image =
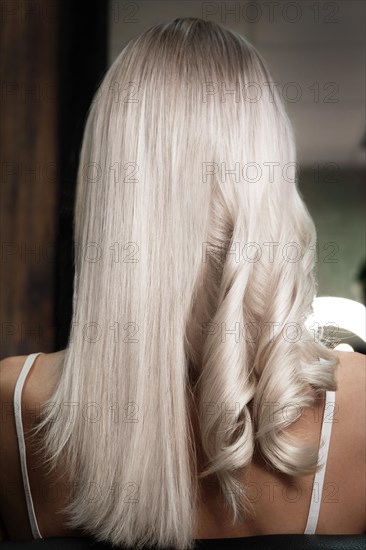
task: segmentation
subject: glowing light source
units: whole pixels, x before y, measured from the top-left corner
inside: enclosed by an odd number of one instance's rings
[[[341,343],[334,347],[336,348],[333,349],[337,350],[349,352],[353,352],[355,350],[349,344],[345,343]]]
[[[322,327],[332,325],[351,332],[366,342],[366,309],[364,305],[356,301],[344,298],[327,296],[325,297],[316,297],[313,301],[313,314],[307,318],[306,325],[309,327],[315,323]]]

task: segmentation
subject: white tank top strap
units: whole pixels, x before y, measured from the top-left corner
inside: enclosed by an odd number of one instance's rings
[[[35,539],[42,539],[39,529],[35,514],[32,496],[31,494],[28,476],[26,458],[26,450],[23,429],[21,410],[21,399],[23,386],[26,378],[35,360],[43,352],[31,354],[27,357],[17,380],[14,393],[14,408],[15,424],[17,436],[19,452],[21,470],[26,501],[29,519],[33,537]]]
[[[327,461],[335,408],[335,391],[327,391],[324,410],[321,433],[318,460],[318,465],[322,466],[316,474],[315,474],[307,523],[304,534],[315,534],[317,526],[322,499],[322,495],[326,468]]]

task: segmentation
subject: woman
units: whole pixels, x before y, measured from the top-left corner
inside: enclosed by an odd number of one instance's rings
[[[5,490],[1,500],[1,516],[10,538],[86,535],[121,545],[156,544],[188,549],[195,539],[224,538],[277,533],[364,533],[364,427],[361,411],[365,400],[363,355],[332,352],[304,325],[315,294],[314,263],[315,227],[296,186],[294,137],[287,114],[262,58],[243,37],[216,24],[192,17],[158,24],[127,44],[106,74],[89,112],[80,158],[75,209],[75,273],[73,319],[66,351],[5,359],[1,367],[3,380],[2,400],[5,406],[14,402],[14,411],[5,415],[5,446],[1,468]],[[28,434],[22,450],[22,432]]]

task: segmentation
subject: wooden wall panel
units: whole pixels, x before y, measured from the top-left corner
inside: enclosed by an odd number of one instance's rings
[[[1,325],[1,357],[41,351],[46,352],[53,351],[55,330],[54,321],[54,278],[57,195],[58,191],[57,119],[58,83],[57,79],[58,61],[58,0],[20,1],[1,2],[1,31],[0,35],[1,65],[1,238],[1,290],[0,303]]]

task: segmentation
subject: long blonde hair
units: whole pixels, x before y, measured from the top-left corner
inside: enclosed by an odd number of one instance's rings
[[[335,369],[338,359],[304,325],[316,292],[314,247],[316,242],[315,226],[297,188],[296,153],[291,125],[276,87],[260,55],[242,36],[217,24],[196,18],[181,18],[153,26],[126,45],[107,72],[90,107],[80,156],[75,207],[75,274],[72,325],[64,363],[53,394],[44,407],[44,415],[35,432],[43,431],[41,449],[51,469],[60,462],[72,482],[72,496],[65,510],[70,528],[81,527],[98,539],[142,548],[143,544],[169,545],[181,550],[192,547],[201,477],[214,476],[234,521],[245,518],[250,504],[236,473],[250,463],[257,452],[276,470],[292,475],[306,475],[316,471],[317,447],[291,437],[283,430],[297,419],[301,408],[313,406],[317,393],[336,389]],[[197,408],[200,442],[205,456],[205,469],[199,471],[191,420],[192,402]]]

